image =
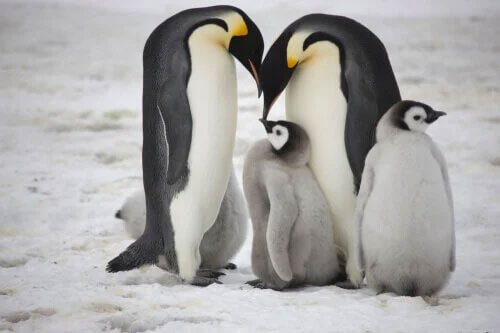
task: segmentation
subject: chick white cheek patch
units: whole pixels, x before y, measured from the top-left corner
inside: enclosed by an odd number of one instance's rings
[[[281,149],[286,143],[288,141],[289,135],[288,131],[285,127],[278,125],[273,128],[273,132],[268,134],[268,138],[274,148],[277,150]],[[280,133],[280,135],[277,134]]]
[[[424,109],[420,107],[416,106],[414,106],[409,109],[406,113],[404,119],[404,121],[407,125],[410,130],[420,132],[424,132],[427,128],[428,126],[426,122],[425,124],[426,113]],[[418,121],[413,117],[419,117]]]

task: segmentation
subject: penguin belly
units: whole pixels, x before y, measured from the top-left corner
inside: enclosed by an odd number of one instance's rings
[[[237,92],[235,66],[233,58],[222,45],[213,43],[205,38],[206,29],[218,29],[212,25],[199,29],[192,34],[188,42],[191,59],[191,73],[187,87],[188,96],[192,120],[192,137],[188,161],[189,175],[185,188],[173,198],[170,207],[171,218],[174,231],[175,248],[179,267],[179,275],[186,280],[192,280],[201,262],[199,248],[203,235],[215,222],[230,178],[237,116]]]
[[[374,186],[365,207],[361,237],[369,286],[377,288],[377,284],[403,295],[415,293],[419,295],[432,294],[440,289],[448,279],[453,228],[452,216],[440,167],[430,151],[418,150],[406,144],[404,149],[385,151],[376,165],[376,174]]]
[[[310,137],[311,145],[311,158],[309,165],[328,202],[334,228],[335,243],[344,251],[348,251],[355,203],[353,175],[347,158],[344,136],[347,111],[347,102],[341,90],[341,72],[339,50],[336,46],[329,42],[320,42],[312,46],[317,49],[316,56],[307,59],[298,65],[294,72],[286,89],[286,111],[287,119],[302,126]]]

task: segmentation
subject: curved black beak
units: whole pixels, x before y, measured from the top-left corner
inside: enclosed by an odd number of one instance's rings
[[[256,82],[258,91],[258,96],[260,97],[262,90],[260,80],[258,75],[260,70],[264,47],[263,39],[260,31],[253,21],[245,14],[241,13],[244,17],[248,32],[245,36],[232,36],[229,46],[229,52],[234,55],[254,78]]]
[[[271,47],[265,57],[259,75],[264,97],[263,119],[267,119],[268,114],[272,106],[282,92],[286,87],[293,73],[295,67],[289,68],[287,60],[287,44],[292,35],[292,31],[285,30],[278,38]]]
[[[446,115],[446,113],[445,112],[432,110],[433,111],[429,111],[427,114],[426,122],[430,124],[437,120],[440,117]]]
[[[259,99],[262,93],[262,89],[258,73],[259,71],[250,59],[248,61],[250,65],[251,72],[257,84],[258,94]],[[259,65],[259,70],[260,68],[260,63]]]
[[[259,121],[263,124],[265,129],[267,133],[271,133],[272,132],[272,128],[274,123],[273,121],[269,121],[262,118],[260,118]]]

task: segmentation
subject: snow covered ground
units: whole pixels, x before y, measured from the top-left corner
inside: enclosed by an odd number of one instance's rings
[[[234,261],[240,267],[221,278],[224,284],[200,288],[180,284],[176,278],[154,267],[117,274],[105,274],[105,264],[130,243],[121,221],[112,217],[125,198],[141,185],[141,133],[142,47],[150,31],[161,21],[186,5],[169,5],[149,0],[139,5],[134,1],[58,0],[10,1],[0,0],[0,331],[75,332],[218,331],[443,332],[494,332],[500,330],[500,16],[499,3],[491,0],[438,2],[422,1],[418,7],[393,0],[375,1],[354,5],[348,1],[299,2],[291,9],[288,2],[237,1],[261,28],[268,45],[286,25],[303,14],[319,11],[352,15],[373,30],[385,42],[404,98],[421,100],[449,114],[430,128],[430,134],[440,144],[448,160],[456,205],[457,269],[436,306],[430,306],[420,298],[397,297],[391,294],[376,295],[370,290],[349,291],[333,287],[309,287],[283,292],[253,289],[243,283],[252,278],[249,241]],[[251,78],[239,65],[239,120],[234,162],[240,174],[245,153],[252,142],[264,136],[257,119],[262,106]],[[284,114],[281,100],[270,115],[276,119]]]

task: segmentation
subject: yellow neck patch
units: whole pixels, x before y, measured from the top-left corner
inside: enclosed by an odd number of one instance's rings
[[[231,38],[237,36],[246,36],[248,33],[248,28],[246,24],[241,15],[235,12],[229,12],[217,17],[225,21],[228,27],[228,31],[222,43],[221,44],[228,49]]]
[[[232,32],[232,36],[246,36],[248,33],[248,29],[245,23],[243,22],[240,23]]]

